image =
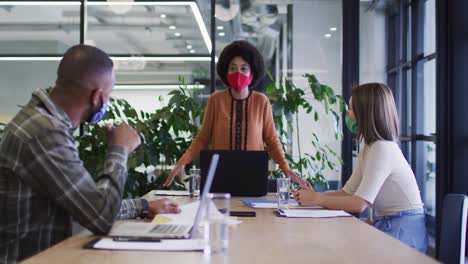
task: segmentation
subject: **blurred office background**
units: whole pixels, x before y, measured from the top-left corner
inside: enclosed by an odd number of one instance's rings
[[[81,42],[97,46],[114,57],[117,82],[112,96],[125,99],[137,109],[151,112],[167,103],[167,94],[178,87],[180,75],[188,84],[201,90],[200,100],[206,100],[210,92],[226,87],[212,71],[213,63],[224,47],[233,40],[244,39],[256,45],[263,55],[268,71],[272,73],[273,81],[278,84],[287,80],[299,87],[307,87],[307,80],[302,76],[310,72],[348,100],[352,84],[371,82],[384,82],[394,90],[401,119],[402,136],[401,143],[404,154],[415,172],[425,205],[431,236],[436,234],[436,184],[438,177],[446,177],[436,173],[439,164],[436,155],[438,145],[436,115],[438,107],[446,107],[446,101],[437,103],[437,91],[444,88],[442,79],[438,88],[436,65],[439,58],[436,49],[436,4],[454,13],[452,3],[439,3],[435,0],[210,0],[185,1],[0,1],[0,122],[6,123],[30,97],[32,90],[54,85],[58,63],[62,55],[68,48]],[[309,122],[308,115],[300,112],[298,118],[301,130],[315,132],[344,159],[345,164],[337,170],[330,170],[325,176],[336,189],[350,177],[357,147],[350,143],[351,134],[345,131],[345,143],[334,140],[332,121]],[[297,155],[296,129],[292,128],[287,139],[293,155]],[[308,133],[300,133],[301,146],[306,153],[313,150]],[[267,76],[258,89],[263,90],[271,81]],[[439,129],[443,132],[445,127],[440,122]],[[444,160],[444,168],[449,164]]]

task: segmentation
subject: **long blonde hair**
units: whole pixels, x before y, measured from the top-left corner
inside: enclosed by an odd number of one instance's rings
[[[364,140],[365,144],[371,144],[376,141],[382,140],[398,142],[400,133],[399,126],[399,117],[397,112],[394,98],[392,92],[385,84],[377,83],[366,83],[353,88],[352,91],[352,111],[354,112],[358,126],[358,137],[363,140]]]

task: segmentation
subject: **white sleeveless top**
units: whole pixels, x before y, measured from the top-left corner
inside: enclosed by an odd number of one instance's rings
[[[349,194],[353,194],[365,200],[370,203],[372,207],[376,209],[376,215],[380,216],[385,215],[391,215],[404,210],[423,208],[423,204],[421,200],[420,193],[414,174],[396,142],[388,141],[377,141],[369,145],[365,145],[359,155],[356,167],[353,172],[351,177],[346,183],[342,190]]]

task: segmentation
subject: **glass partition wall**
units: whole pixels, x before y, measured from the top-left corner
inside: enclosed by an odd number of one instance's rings
[[[334,125],[331,119],[325,118],[322,106],[314,101],[310,93],[309,84],[304,74],[314,74],[320,82],[331,87],[337,95],[341,93],[342,30],[341,26],[342,6],[342,0],[332,0],[284,1],[280,0],[258,1],[216,0],[216,55],[219,55],[223,48],[232,41],[242,39],[251,42],[258,48],[264,59],[266,69],[269,73],[256,89],[263,92],[272,84],[276,87],[290,83],[301,89],[305,92],[304,98],[319,111],[320,121],[314,122],[313,114],[301,109],[296,115],[287,116],[285,120],[291,121],[291,125],[286,128],[288,136],[281,139],[286,143],[286,151],[296,161],[308,154],[316,155],[316,147],[312,144],[311,139],[313,132],[319,137],[322,144],[328,146],[340,156],[341,150],[341,143],[334,138]],[[341,165],[332,170],[328,169],[324,172],[326,180],[330,182],[330,188],[338,188],[341,172]],[[226,86],[217,80],[217,89],[222,89]],[[273,108],[275,113],[275,106],[273,102]],[[310,167],[306,170],[313,171]]]
[[[189,88],[202,89],[201,94],[210,92],[211,37],[209,33],[210,29],[210,3],[197,3],[197,1],[1,1],[0,8],[0,49],[0,76],[3,81],[0,85],[4,99],[0,107],[0,122],[7,122],[18,110],[17,105],[26,103],[33,89],[54,85],[56,68],[63,53],[70,47],[80,43],[80,35],[84,36],[84,43],[98,47],[110,54],[115,63],[116,83],[112,96],[128,100],[136,109],[151,112],[162,106],[164,102],[159,102],[158,97],[178,88],[180,78],[183,77]],[[86,10],[85,15],[80,11],[84,2]]]
[[[342,0],[289,0],[247,0],[149,1],[125,0],[83,1],[0,1],[0,72],[2,96],[0,106],[0,122],[7,122],[18,110],[18,106],[27,103],[32,90],[54,84],[56,67],[64,51],[81,41],[101,48],[111,55],[115,63],[117,82],[112,96],[127,99],[136,109],[151,112],[168,103],[157,99],[178,88],[181,76],[190,88],[200,89],[202,101],[213,91],[226,87],[212,71],[215,58],[227,44],[234,40],[244,39],[253,43],[262,54],[271,77],[267,76],[257,89],[263,91],[271,83],[278,87],[288,81],[305,90],[308,84],[303,74],[312,73],[323,83],[332,87],[337,94],[341,94],[342,42]],[[402,149],[415,170],[429,216],[434,215],[435,121],[434,95],[435,91],[435,0],[417,0],[381,5],[368,1],[360,1],[360,82],[375,81],[385,82],[394,89],[402,121]],[[333,124],[324,119],[315,124],[306,112],[299,112],[298,116],[290,117],[296,125],[287,128],[289,137],[282,139],[287,142],[289,154],[296,158],[302,153],[310,153],[315,149],[309,139],[312,132],[318,134],[324,142],[340,155],[341,148],[332,135]],[[326,172],[326,178],[339,186],[339,170]],[[212,88],[212,75],[217,80]]]

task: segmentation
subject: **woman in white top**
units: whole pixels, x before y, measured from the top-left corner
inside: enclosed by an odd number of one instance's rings
[[[319,193],[311,189],[300,190],[295,192],[295,198],[302,205],[318,205],[331,209],[340,209],[359,214],[369,206],[375,208],[377,217],[373,225],[380,230],[396,238],[421,252],[425,252],[427,248],[427,237],[424,212],[419,190],[413,173],[398,145],[399,137],[399,120],[393,96],[391,90],[383,84],[377,83],[369,83],[353,88],[350,103],[349,118],[357,121],[359,139],[364,142],[364,146],[359,155],[357,164],[350,178],[341,190],[332,192]]]

